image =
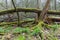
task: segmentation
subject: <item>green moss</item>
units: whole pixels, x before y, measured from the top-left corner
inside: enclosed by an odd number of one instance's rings
[[[21,12],[30,12],[28,11],[33,12],[41,12],[42,10],[35,8],[17,8],[17,11],[21,10],[19,11],[23,10],[25,10]],[[15,10],[14,8],[11,8],[7,10],[0,10],[0,15],[9,14],[7,13],[12,14],[14,14],[12,13],[16,11]],[[58,13],[56,12],[60,13],[60,11],[52,10],[48,10],[48,12],[49,12]]]

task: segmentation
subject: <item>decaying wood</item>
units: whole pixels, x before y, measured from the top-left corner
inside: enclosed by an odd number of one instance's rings
[[[46,20],[50,22],[54,21],[53,22],[59,21],[60,23],[60,18],[54,17],[48,17]],[[0,22],[0,26],[8,25],[12,25],[17,24],[17,21],[13,22],[2,22],[4,23]],[[35,22],[35,20],[31,20],[27,21],[20,21],[20,24],[31,22]]]
[[[0,26],[7,25],[12,25],[17,24],[17,21],[13,22],[0,22]],[[19,20],[20,24],[31,22],[35,22],[35,20],[29,20],[27,21],[20,21]]]
[[[18,12],[30,12],[41,13],[42,10],[33,8],[16,8],[16,11],[15,10],[14,8],[6,10],[1,10],[0,13],[0,15],[9,14],[13,14],[13,13],[17,11]],[[49,9],[47,13],[50,14],[52,14],[55,15],[53,14],[60,15],[60,11],[50,10]]]

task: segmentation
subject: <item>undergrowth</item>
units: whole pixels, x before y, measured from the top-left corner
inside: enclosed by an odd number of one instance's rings
[[[25,40],[29,38],[30,38],[30,40],[32,39],[31,38],[33,35],[36,39],[37,38],[37,40],[38,40],[39,37],[39,40],[58,40],[54,33],[55,33],[57,29],[58,29],[60,25],[56,24],[52,25],[45,24],[42,22],[39,23],[39,24],[35,26],[30,28],[31,27],[17,27],[13,30],[13,34],[18,34],[19,32],[19,36],[18,36],[13,40]],[[11,26],[7,26],[6,28],[2,27],[0,27],[0,33],[7,33],[11,30],[12,30],[13,27]],[[26,35],[27,35],[28,38],[26,38]],[[24,33],[25,35],[23,35]],[[36,37],[38,36],[38,38]]]

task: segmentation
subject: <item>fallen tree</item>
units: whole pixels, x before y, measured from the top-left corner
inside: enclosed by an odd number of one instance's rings
[[[18,12],[30,12],[41,13],[42,10],[41,10],[34,8],[16,8],[16,11],[13,7],[12,9],[5,10],[1,10],[0,13],[0,15],[8,14],[12,14],[17,11]],[[49,9],[47,13],[49,14],[53,14],[60,15],[60,11],[50,10]]]
[[[47,21],[51,22],[50,21],[56,22],[60,22],[60,17],[54,17],[56,16],[52,17],[54,16],[48,16]],[[13,22],[0,22],[0,26],[7,25],[12,25],[17,24],[17,21]],[[28,22],[26,23],[31,22],[35,22],[35,19],[31,20],[20,21],[20,24],[24,23]]]
[[[17,21],[13,22],[0,22],[0,26],[8,25],[12,25],[17,24]],[[24,21],[20,21],[19,20],[20,24],[32,22],[35,22],[35,20],[26,20]]]
[[[48,19],[47,19],[48,21],[53,21],[53,22],[60,22],[60,18],[57,18],[57,17],[48,17]],[[3,26],[3,25],[14,25],[14,24],[17,24],[17,21],[14,22],[0,22],[0,26]],[[35,20],[28,20],[28,21],[20,21],[20,24],[23,24],[23,23],[28,23],[28,22],[35,22]],[[48,20],[49,19],[49,20]]]

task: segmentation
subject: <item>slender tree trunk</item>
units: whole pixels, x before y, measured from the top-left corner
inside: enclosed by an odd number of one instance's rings
[[[55,7],[55,11],[56,9],[56,0],[54,0],[55,2],[54,1]]]
[[[13,0],[12,1],[12,3],[14,7],[18,17],[18,27],[20,24],[19,20],[20,21],[19,17],[19,13],[17,12],[16,7]]]
[[[12,16],[9,14],[7,14],[8,18],[9,19],[6,19],[7,22],[11,21]],[[9,1],[5,0],[6,4],[5,10],[6,9],[8,9],[8,2]]]
[[[36,24],[38,22],[40,13],[37,13],[36,16],[35,21],[36,19]],[[39,0],[37,0],[37,9],[41,9],[39,7]]]
[[[9,16],[11,15],[7,14],[8,18],[9,19],[5,20],[9,22],[11,17]],[[6,9],[8,9],[8,5],[7,0],[5,0],[6,4]]]
[[[37,0],[37,7],[39,10],[39,0]]]
[[[29,4],[28,5],[28,0],[26,0],[25,7],[27,8]],[[26,11],[25,14],[27,13]],[[27,15],[26,14],[26,16],[27,16]]]

